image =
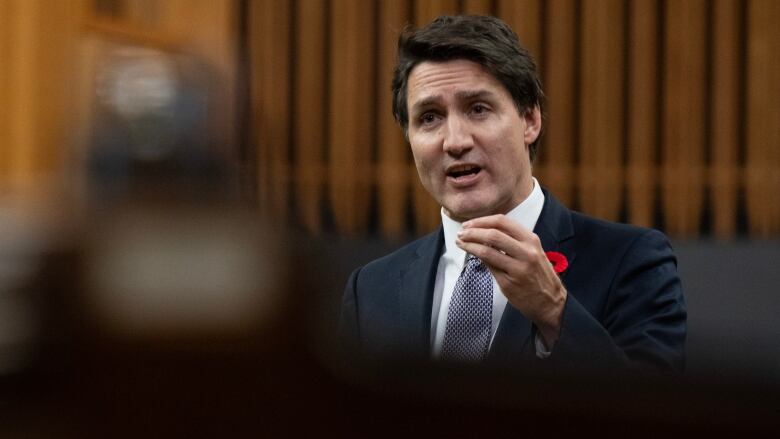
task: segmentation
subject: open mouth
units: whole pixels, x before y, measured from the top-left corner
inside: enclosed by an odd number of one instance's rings
[[[459,165],[461,166],[456,166],[448,170],[447,175],[449,177],[457,179],[463,177],[478,174],[481,170],[480,166],[474,165]]]

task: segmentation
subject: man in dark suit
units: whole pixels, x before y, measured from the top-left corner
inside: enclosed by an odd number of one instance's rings
[[[493,17],[440,17],[424,28],[404,31],[399,40],[398,59],[393,85],[395,116],[408,138],[422,184],[442,207],[442,228],[352,272],[343,298],[341,332],[348,347],[369,358],[439,359],[465,363],[486,361],[507,364],[524,361],[578,367],[624,367],[636,365],[665,370],[683,369],[686,313],[675,257],[666,238],[657,231],[601,221],[566,209],[532,177],[532,165],[542,127],[541,110],[543,95],[533,60],[509,27]]]

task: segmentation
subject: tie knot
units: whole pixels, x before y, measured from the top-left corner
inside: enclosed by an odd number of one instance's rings
[[[467,255],[466,265],[471,267],[475,269],[480,267],[481,265],[482,267],[482,261],[477,257],[471,254]]]

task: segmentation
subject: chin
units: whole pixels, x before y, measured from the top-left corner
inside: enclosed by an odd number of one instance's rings
[[[450,217],[460,222],[464,222],[472,219],[477,218],[488,215],[484,207],[476,208],[467,208],[462,206],[459,208],[449,208],[445,207],[445,209],[449,214]]]
[[[489,215],[495,213],[499,204],[497,199],[494,194],[482,191],[469,193],[454,194],[457,196],[447,197],[439,202],[449,214],[450,217],[461,222]]]

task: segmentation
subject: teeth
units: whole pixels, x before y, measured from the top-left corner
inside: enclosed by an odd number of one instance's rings
[[[455,177],[458,177],[469,174],[479,172],[480,168],[474,165],[459,165],[453,167],[449,170],[448,174]]]
[[[452,169],[451,172],[461,172],[468,171],[473,167],[469,165],[459,165],[461,166],[457,166]]]

